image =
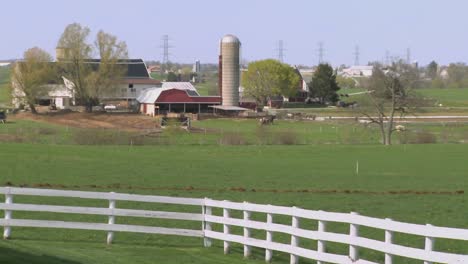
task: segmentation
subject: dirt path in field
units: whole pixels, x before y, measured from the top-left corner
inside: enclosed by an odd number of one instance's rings
[[[54,113],[34,115],[30,113],[20,113],[9,117],[9,121],[13,122],[16,120],[30,120],[49,123],[52,124],[66,126],[81,128],[93,128],[114,129],[118,129],[130,131],[136,131],[159,128],[159,124],[155,118],[137,114],[119,113],[87,113],[71,112],[69,113]]]
[[[19,184],[10,182],[6,182],[4,186],[21,187],[46,188],[63,189],[74,189],[78,190],[85,189],[96,189],[103,190],[101,189],[118,190],[146,190],[159,191],[157,190],[188,192],[200,191],[205,192],[248,192],[271,193],[298,193],[309,194],[334,194],[357,195],[463,195],[465,190],[457,190],[453,191],[443,190],[438,191],[436,190],[394,190],[382,191],[360,190],[338,189],[258,189],[239,187],[215,188],[199,188],[191,186],[183,187],[166,187],[136,186],[116,184],[104,185],[69,185],[44,183],[26,184]]]

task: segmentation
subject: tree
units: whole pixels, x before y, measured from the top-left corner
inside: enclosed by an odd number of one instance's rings
[[[438,72],[438,65],[435,61],[431,61],[427,67],[427,75],[431,80],[435,80],[433,79],[437,78]]]
[[[403,116],[408,112],[410,107],[417,107],[418,100],[411,90],[413,78],[407,66],[397,70],[394,66],[385,72],[379,67],[374,68],[373,73],[369,81],[368,91],[369,105],[363,105],[360,110],[362,114],[368,118],[372,124],[378,125],[381,134],[382,144],[387,145],[391,145],[391,138],[394,131],[396,131],[394,123],[396,115]]]
[[[247,72],[243,73],[242,78],[242,85],[244,88],[244,94],[249,97],[252,97],[256,102],[258,106],[265,106],[270,98],[276,96],[284,96],[288,97],[293,96],[297,93],[300,81],[300,77],[292,67],[288,65],[272,59],[268,59],[266,60],[262,60],[250,63],[248,66]]]
[[[179,80],[178,81],[178,76],[173,72],[172,71],[167,74],[167,78],[166,78],[168,82],[178,82]]]
[[[93,88],[89,90],[93,97],[99,98],[105,95],[110,96],[114,96],[121,91],[116,89],[123,76],[124,76],[127,70],[119,64],[119,60],[126,59],[128,58],[127,46],[125,42],[118,42],[116,37],[102,31],[99,31],[96,38],[95,46],[99,53],[100,61],[98,69],[92,71],[89,77],[90,83]]]
[[[64,58],[60,62],[60,67],[68,79],[74,83],[77,100],[86,107],[86,112],[92,112],[92,107],[98,104],[100,96],[114,92],[118,82],[123,76],[126,70],[119,65],[118,61],[128,57],[127,47],[125,42],[119,42],[116,37],[101,31],[97,35],[95,46],[91,45],[87,41],[90,31],[88,27],[84,27],[77,23],[74,23],[67,26],[58,43],[58,48],[64,49]],[[89,62],[95,49],[97,50],[101,61],[97,67]]]
[[[12,80],[16,91],[15,95],[23,98],[25,102],[30,108],[33,114],[38,114],[35,105],[36,99],[41,96],[46,95],[48,91],[46,85],[48,81],[50,81],[52,65],[50,63],[52,60],[52,56],[45,51],[37,47],[35,47],[25,51],[23,61],[17,62],[13,68],[12,75]]]
[[[310,92],[310,96],[318,99],[321,104],[332,103],[336,103],[339,98],[337,92],[340,88],[336,80],[336,75],[332,67],[328,64],[320,64],[317,69],[314,73],[311,81],[309,85]]]
[[[447,70],[448,74],[448,87],[451,88],[464,88],[468,86],[468,68],[465,63],[452,63],[448,66]]]
[[[351,78],[349,78],[341,76],[337,76],[336,79],[336,81],[339,87],[342,88],[348,89],[352,89],[356,87],[357,82],[355,79]]]

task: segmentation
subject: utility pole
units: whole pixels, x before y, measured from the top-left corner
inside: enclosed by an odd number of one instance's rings
[[[354,56],[354,65],[358,66],[360,63],[360,49],[358,45],[356,45],[355,48],[355,50],[353,54]]]
[[[323,62],[324,54],[324,46],[323,42],[319,42],[318,45],[318,64],[322,64],[324,61]]]
[[[278,61],[279,61],[283,63],[284,61],[284,45],[283,40],[279,40],[278,43],[278,49],[277,47],[278,55],[277,53]]]

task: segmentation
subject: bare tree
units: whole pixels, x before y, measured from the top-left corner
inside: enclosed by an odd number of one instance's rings
[[[30,108],[32,113],[36,114],[37,112],[35,107],[36,99],[41,96],[46,95],[48,91],[46,85],[51,76],[52,70],[52,56],[45,51],[37,47],[34,47],[25,51],[23,60],[16,63],[13,68],[12,75],[12,81],[14,89],[13,92],[15,97],[19,100],[23,100]]]
[[[412,92],[411,87],[414,82],[414,78],[409,65],[401,67],[401,65],[398,67],[395,66],[388,69],[384,70],[379,67],[375,68],[369,82],[367,89],[368,101],[367,105],[362,105],[359,109],[360,113],[369,119],[371,124],[376,124],[379,128],[381,135],[382,144],[387,145],[391,145],[393,132],[397,130],[395,126],[395,119],[400,118],[407,114],[410,110],[418,106],[420,101]]]

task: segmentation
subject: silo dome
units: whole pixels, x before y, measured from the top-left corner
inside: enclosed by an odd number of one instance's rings
[[[226,35],[222,38],[221,42],[224,43],[240,43],[240,41],[236,36],[229,34],[227,35]]]

